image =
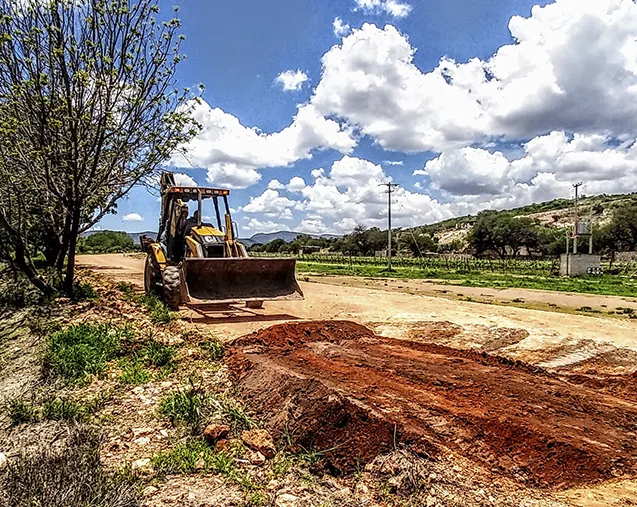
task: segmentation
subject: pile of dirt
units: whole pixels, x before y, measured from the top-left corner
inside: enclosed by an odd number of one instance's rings
[[[509,477],[525,484],[542,487],[566,487],[619,476],[634,476],[637,471],[637,444],[634,431],[637,426],[637,403],[615,390],[609,392],[601,379],[596,385],[569,381],[531,365],[477,351],[461,350],[435,344],[379,337],[361,325],[344,321],[316,321],[277,325],[237,340],[229,352],[228,364],[251,408],[267,421],[273,431],[305,448],[321,451],[333,473],[353,471],[381,453],[403,444],[424,455],[452,452],[473,460],[491,472]]]

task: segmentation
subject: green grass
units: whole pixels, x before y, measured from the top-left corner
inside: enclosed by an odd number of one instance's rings
[[[28,423],[36,422],[40,419],[39,412],[37,405],[32,402],[19,398],[13,398],[7,404],[7,413],[12,425],[16,425]]]
[[[137,293],[133,285],[126,282],[120,282],[117,286],[118,290],[123,293],[125,299],[134,303],[145,306],[148,310],[151,316],[151,320],[156,324],[167,324],[175,319],[175,314],[169,310],[169,309],[158,296],[154,295],[144,294]]]
[[[225,348],[223,344],[219,341],[215,339],[210,339],[201,343],[201,347],[208,352],[213,360],[218,361],[222,359],[225,353]]]
[[[145,368],[141,361],[138,358],[134,357],[123,360],[121,365],[123,371],[119,378],[120,383],[135,385],[146,384],[150,379],[150,373]]]
[[[213,473],[221,475],[234,482],[244,491],[248,493],[247,500],[247,505],[257,506],[265,504],[266,498],[259,490],[263,487],[254,482],[247,474],[238,467],[235,457],[231,453],[223,451],[219,452],[214,450],[201,438],[193,438],[179,444],[172,450],[155,455],[152,459],[153,465],[159,476],[175,474],[191,475],[197,473]]]
[[[43,362],[44,372],[72,384],[84,383],[90,375],[100,375],[104,370],[108,361],[112,360],[120,354],[122,339],[131,339],[133,333],[131,329],[119,327],[109,324],[79,324],[54,333],[47,337]]]
[[[498,288],[523,288],[569,292],[634,297],[637,293],[637,280],[633,280],[628,277],[611,275],[587,276],[572,278],[543,275],[515,275],[503,273],[483,272],[468,272],[464,270],[442,270],[420,269],[416,267],[395,267],[393,272],[387,272],[384,266],[336,264],[309,262],[297,262],[297,273],[314,273],[322,275],[339,275],[381,278],[422,279],[453,285],[475,287]]]
[[[108,397],[107,395],[102,395],[97,397],[82,401],[75,400],[71,398],[63,396],[55,396],[47,398],[40,404],[21,398],[15,398],[9,401],[7,405],[7,414],[13,426],[14,425],[38,422],[44,420],[62,420],[79,422],[87,420],[90,415],[102,408]]]
[[[186,389],[177,391],[168,395],[161,400],[160,405],[160,413],[166,416],[170,420],[173,425],[184,424],[195,426],[199,425],[203,421],[204,412],[207,402],[207,398],[205,394],[202,390],[192,385]]]
[[[144,349],[143,354],[147,361],[153,366],[160,368],[172,365],[175,353],[175,349],[160,343],[153,339],[151,339]]]
[[[230,422],[233,430],[247,430],[257,426],[248,414],[246,408],[236,400],[223,397],[225,398],[212,398],[208,400],[209,404],[213,407],[216,412]]]

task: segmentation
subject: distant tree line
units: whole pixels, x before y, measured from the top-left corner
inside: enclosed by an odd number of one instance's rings
[[[566,251],[566,233],[572,231],[571,227],[559,227],[547,225],[534,218],[520,216],[516,212],[496,211],[486,211],[478,214],[465,240],[457,238],[447,242],[440,242],[437,233],[441,232],[440,224],[407,229],[394,230],[394,253],[415,256],[437,253],[462,253],[474,255],[478,257],[515,258],[526,256],[535,258],[554,257]],[[311,253],[321,251],[356,256],[373,256],[378,252],[385,252],[387,248],[387,231],[374,227],[357,226],[352,233],[339,238],[313,238],[308,235],[300,235],[292,242],[276,239],[266,244],[254,244],[249,251],[286,254]],[[637,250],[637,202],[629,201],[614,208],[610,221],[594,229],[594,251],[609,256],[612,260],[617,252]],[[580,251],[588,251],[581,238],[582,244]],[[603,209],[598,210],[594,212],[600,215]]]
[[[128,234],[124,232],[108,231],[100,231],[89,236],[80,238],[78,242],[77,252],[81,254],[92,253],[109,253],[130,252],[139,250],[139,247]]]

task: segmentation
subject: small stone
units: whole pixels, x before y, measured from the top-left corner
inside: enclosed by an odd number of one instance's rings
[[[248,459],[252,465],[261,465],[265,463],[266,459],[264,455],[261,452],[257,451],[251,451],[251,449],[248,453]]]
[[[150,442],[150,438],[146,437],[141,437],[135,440],[134,439],[134,443],[139,446],[145,446],[149,444]]]
[[[203,458],[199,458],[195,463],[195,470],[198,471],[203,470],[205,467],[205,461]]]
[[[142,458],[137,460],[132,463],[132,470],[142,470],[147,469],[151,461],[149,458]]]
[[[144,388],[142,386],[138,386],[133,389],[133,393],[138,394],[140,394],[144,392]]]
[[[160,435],[165,438],[167,438],[169,435],[168,431],[166,429],[162,429],[161,431],[160,429]]]
[[[298,497],[289,493],[283,493],[278,495],[275,501],[275,507],[291,507],[295,506],[298,499]]]
[[[221,440],[226,439],[230,432],[230,427],[226,425],[220,424],[210,424],[204,429],[203,435],[206,440],[209,444],[214,444]]]
[[[229,440],[225,439],[220,439],[216,444],[216,449],[220,451],[226,450],[228,448],[229,444]]]
[[[145,488],[144,488],[143,492],[142,492],[144,496],[149,496],[157,492],[158,490],[158,488],[153,486],[149,486]]]
[[[267,458],[272,458],[276,453],[276,448],[272,437],[268,431],[263,429],[254,429],[256,430],[243,431],[241,437],[245,444],[252,449],[260,452]]]
[[[7,468],[8,464],[8,460],[5,454],[4,453],[0,453],[0,471],[1,471]]]
[[[426,499],[426,506],[429,507],[435,507],[437,502],[437,499],[431,495],[428,495]]]
[[[165,381],[160,384],[160,386],[163,388],[168,388],[172,386],[172,382],[170,381]]]
[[[388,480],[387,484],[392,488],[392,490],[396,491],[400,489],[402,482],[400,478],[398,477],[392,477]]]
[[[437,474],[433,472],[429,474],[429,480],[432,481],[432,482],[437,480],[438,478]]]

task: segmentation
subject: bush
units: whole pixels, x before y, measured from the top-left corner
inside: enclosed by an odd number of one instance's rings
[[[73,289],[71,295],[71,299],[76,302],[87,300],[95,301],[99,297],[97,293],[90,283],[86,282],[77,282],[73,284]]]
[[[23,276],[19,276],[17,280],[5,280],[0,287],[0,307],[6,307],[18,309],[41,305],[46,301],[43,295]]]
[[[158,324],[166,324],[175,319],[174,313],[169,310],[169,309],[160,298],[154,295],[145,295],[142,300],[143,304],[147,307],[150,312],[153,323]]]
[[[139,505],[137,498],[135,484],[128,478],[120,474],[109,474],[101,467],[99,454],[100,438],[96,434],[81,426],[72,428],[67,444],[58,451],[48,445],[36,453],[25,454],[10,462],[6,472],[0,475],[0,507],[29,506],[47,507],[70,506],[131,507]]]
[[[125,337],[130,338],[132,333],[130,329],[122,328],[108,324],[79,324],[50,335],[46,342],[46,348],[43,364],[45,373],[54,375],[61,378],[70,383],[80,383],[85,381],[88,375],[100,375],[104,370],[107,362],[117,356],[121,349],[121,339]]]

